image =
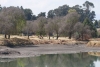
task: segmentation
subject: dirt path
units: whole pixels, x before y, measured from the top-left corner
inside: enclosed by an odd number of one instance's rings
[[[0,46],[0,51],[2,51],[7,50],[20,52],[20,54],[4,54],[0,55],[0,58],[17,58],[26,57],[30,57],[37,56],[43,54],[64,54],[71,53],[86,52],[100,52],[100,47],[86,47],[86,45],[36,45],[32,46],[20,47],[10,48],[2,46]]]

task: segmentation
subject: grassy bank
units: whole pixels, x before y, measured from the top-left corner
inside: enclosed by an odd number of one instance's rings
[[[52,36],[50,40],[49,41],[48,37],[44,37],[43,39],[39,39],[38,36],[30,36],[30,39],[27,38],[27,36],[23,36],[11,35],[11,39],[4,39],[2,34],[0,37],[0,45],[8,46],[12,47],[15,46],[20,46],[31,45],[35,45],[46,44],[50,44],[54,45],[58,44],[65,45],[74,45],[85,44],[88,42],[86,41],[77,41],[74,39],[69,39],[66,37],[67,38],[63,37],[59,37],[59,38],[57,41],[55,37],[53,39]]]

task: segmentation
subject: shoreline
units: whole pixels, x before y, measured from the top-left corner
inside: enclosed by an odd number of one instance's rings
[[[4,46],[0,46],[1,50],[0,48],[0,51],[8,50],[20,52],[20,54],[12,54],[14,53],[10,54],[5,54],[7,55],[4,54],[0,55],[0,58],[18,58],[31,57],[38,56],[46,54],[66,54],[73,53],[88,52],[100,52],[100,48],[98,47],[88,47],[84,44],[76,45],[58,45],[54,44],[56,45],[46,44],[44,45],[32,45],[24,47],[17,47],[11,48]]]

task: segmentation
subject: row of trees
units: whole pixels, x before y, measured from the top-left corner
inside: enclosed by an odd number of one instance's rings
[[[72,37],[73,36],[77,36],[74,38],[80,39],[80,37],[83,41],[84,37],[89,37],[94,36],[95,38],[96,34],[96,30],[94,26],[93,26],[88,18],[85,19],[83,23],[81,22],[79,22],[80,15],[79,15],[75,9],[70,9],[67,15],[62,17],[56,16],[53,18],[48,18],[48,19],[44,17],[39,17],[37,20],[33,21],[27,21],[27,24],[25,28],[24,27],[24,32],[28,33],[29,36],[30,33],[34,33],[39,35],[41,39],[42,38],[44,37],[42,36],[47,34],[49,36],[49,40],[51,35],[55,35],[57,40],[59,36],[63,36],[67,37],[68,36],[70,40]]]
[[[77,14],[81,14],[80,15],[79,21],[82,22],[83,22],[86,17],[87,17],[92,21],[94,21],[95,15],[95,11],[91,11],[91,8],[94,8],[94,4],[88,1],[84,2],[86,3],[83,3],[82,7],[81,5],[76,5],[72,7],[71,7],[68,5],[64,5],[60,6],[57,8],[53,10],[49,10],[47,14],[47,15],[46,17],[46,12],[40,12],[37,16],[35,15],[34,14],[31,9],[27,8],[23,8],[23,6],[22,6],[18,8],[22,9],[25,14],[25,19],[28,20],[35,20],[40,17],[43,16],[43,17],[52,18],[56,16],[66,16],[68,13],[69,8],[70,9],[74,9],[79,13]],[[4,8],[0,6],[0,10],[2,8]]]
[[[1,7],[0,5],[0,32],[4,34],[5,34],[5,38],[7,38],[7,34],[9,39],[10,38],[10,34],[16,34],[23,33],[28,35],[28,39],[30,34],[34,34],[39,35],[40,38],[43,38],[44,35],[48,35],[50,40],[50,36],[56,36],[56,40],[57,38],[58,40],[59,36],[63,36],[67,37],[68,36],[70,40],[72,37],[72,36],[76,38],[77,39],[82,39],[82,41],[86,37],[96,37],[97,35],[96,27],[94,25],[96,24],[94,23],[93,22],[95,16],[95,12],[90,10],[90,7],[94,7],[93,3],[92,3],[88,1],[87,1],[82,5],[86,7],[84,10],[81,6],[77,5],[72,7],[70,7],[66,5],[60,6],[59,8],[52,10],[51,9],[48,13],[48,17],[46,17],[45,12],[41,12],[38,16],[33,15],[32,11],[30,10],[32,9],[25,9],[21,6],[22,7]]]

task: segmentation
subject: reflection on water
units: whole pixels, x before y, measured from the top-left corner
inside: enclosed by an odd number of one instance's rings
[[[15,59],[13,60],[14,59],[9,59],[10,60],[12,61],[7,62],[9,61],[8,60],[8,59],[1,59],[0,60],[1,61],[6,61],[4,62],[0,62],[0,67],[100,67],[99,65],[100,63],[99,59],[100,61],[100,57],[98,56],[91,55],[91,53],[78,53],[76,54],[59,54],[53,55],[55,54],[49,55],[43,55],[36,57],[23,58],[19,59]]]

